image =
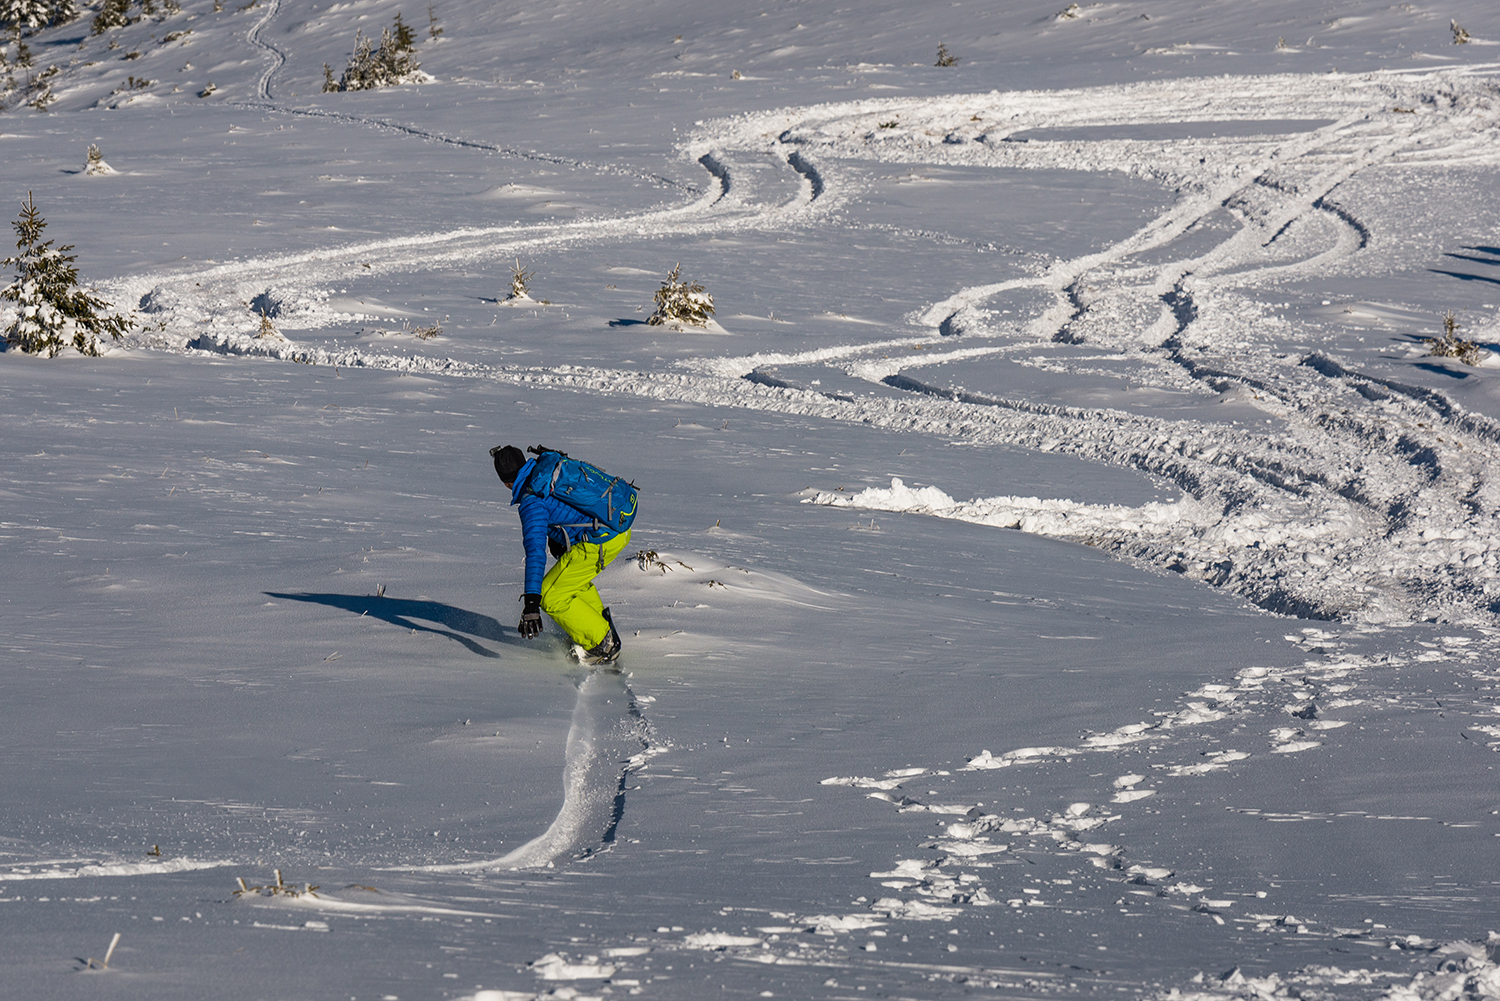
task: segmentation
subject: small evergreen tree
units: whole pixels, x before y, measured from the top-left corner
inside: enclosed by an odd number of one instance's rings
[[[4,109],[6,103],[16,88],[16,83],[13,68],[6,58],[4,47],[0,45],[0,75],[0,97],[0,110]]]
[[[43,0],[0,0],[0,26],[14,30],[19,35],[22,30],[39,28],[47,24],[50,4]]]
[[[16,303],[19,313],[4,334],[7,343],[27,353],[46,353],[55,358],[70,342],[81,354],[99,356],[99,337],[106,335],[116,341],[135,324],[128,318],[104,314],[112,305],[78,287],[72,244],[54,248],[51,242],[40,239],[46,224],[29,193],[18,220],[12,223],[19,237],[17,245],[20,254],[0,262],[0,266],[14,266],[18,277],[0,292],[0,299]]]
[[[408,53],[413,51],[415,47],[415,35],[411,28],[405,24],[399,11],[395,15],[392,31],[393,51],[397,53]]]
[[[60,67],[54,64],[30,79],[28,89],[30,96],[26,103],[30,107],[39,112],[46,112],[49,106],[55,99],[51,86],[51,82],[60,72]]]
[[[961,57],[957,57],[950,54],[946,47],[946,43],[940,43],[937,52],[937,60],[934,66],[941,67],[951,67],[956,66]]]
[[[656,309],[646,322],[651,325],[684,324],[695,326],[706,326],[714,312],[713,298],[700,283],[688,283],[680,280],[680,262],[672,269],[655,294]]]
[[[1480,364],[1486,353],[1477,343],[1459,337],[1457,331],[1463,328],[1455,312],[1449,311],[1443,317],[1444,332],[1441,338],[1427,338],[1422,342],[1429,348],[1430,356],[1455,358],[1467,365],[1476,366]]]
[[[284,341],[287,340],[275,327],[266,311],[263,308],[260,312],[260,323],[256,338]]]
[[[358,91],[402,84],[419,73],[420,66],[411,56],[415,42],[415,35],[397,14],[393,28],[383,29],[379,47],[361,31],[357,31],[354,50],[336,88],[327,87],[331,72],[325,76],[325,90]]]
[[[103,4],[91,23],[91,35],[100,35],[111,29],[128,25],[131,21],[129,14],[129,8],[131,0],[104,0]]]
[[[0,0],[0,27],[11,28],[19,34],[22,30],[33,30],[65,22],[78,16],[75,0]]]
[[[507,301],[516,300],[530,300],[528,285],[531,279],[535,277],[535,272],[528,272],[523,269],[517,256],[515,265],[511,269],[511,278],[510,291],[506,298]]]
[[[436,19],[434,5],[430,2],[428,6],[429,22],[429,39],[435,41],[443,34],[444,29],[440,27]]]
[[[90,144],[87,150],[84,172],[86,176],[102,176],[117,173],[104,159],[100,148],[94,144]]]

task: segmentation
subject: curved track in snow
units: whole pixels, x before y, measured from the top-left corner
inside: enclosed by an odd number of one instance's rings
[[[544,868],[561,862],[590,855],[612,844],[625,806],[626,781],[633,765],[638,764],[650,747],[644,722],[631,691],[618,671],[592,671],[581,683],[566,744],[563,784],[564,799],[556,818],[543,833],[501,857],[447,865],[418,867],[420,871],[447,872]]]
[[[263,100],[272,101],[271,86],[272,77],[285,65],[286,55],[280,49],[261,38],[261,33],[274,19],[279,12],[280,0],[271,0],[264,16],[247,33],[246,40],[253,46],[263,51],[269,57],[269,64],[257,83],[257,94]]]

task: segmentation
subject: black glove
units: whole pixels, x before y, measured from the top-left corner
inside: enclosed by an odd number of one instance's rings
[[[519,633],[525,638],[530,639],[540,634],[543,630],[540,607],[540,596],[533,594],[524,594],[523,599],[523,613],[517,628]]]
[[[565,546],[549,536],[548,539],[548,549],[554,559],[559,559],[568,551]]]

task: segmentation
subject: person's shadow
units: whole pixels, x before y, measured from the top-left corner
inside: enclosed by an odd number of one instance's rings
[[[322,593],[288,593],[262,592],[271,598],[316,603],[371,617],[409,630],[428,632],[455,640],[477,655],[492,658],[502,656],[469,638],[474,637],[507,644],[516,642],[519,638],[514,629],[502,626],[499,621],[489,616],[433,601],[400,599],[381,596]],[[436,628],[422,623],[437,623],[445,628]]]

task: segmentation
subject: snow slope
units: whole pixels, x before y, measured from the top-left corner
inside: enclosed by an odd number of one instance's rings
[[[1127,992],[1158,997],[1481,997],[1500,993],[1493,954],[1497,605],[1495,371],[1426,355],[1446,310],[1495,351],[1500,107],[1492,10],[1349,3],[1000,5],[564,3],[545,10],[446,0],[415,53],[434,83],[353,94],[318,94],[323,69],[391,21],[397,4],[271,2],[217,11],[199,1],[93,38],[79,21],[31,38],[39,63],[61,65],[53,111],[0,116],[0,154],[14,195],[30,192],[89,280],[140,323],[105,359],[4,357],[4,763],[8,806],[0,824],[0,964],[16,997],[134,996],[154,998],[955,997]],[[556,638],[518,639],[519,533],[484,454],[498,440],[561,446],[635,479],[645,500],[631,552],[600,579],[627,637],[622,674],[584,672]],[[676,262],[714,294],[718,323],[706,332],[646,326],[653,290]],[[515,260],[536,271],[530,304],[503,302]],[[117,173],[83,174],[88,144],[99,144]],[[939,40],[962,61],[931,67]]]

